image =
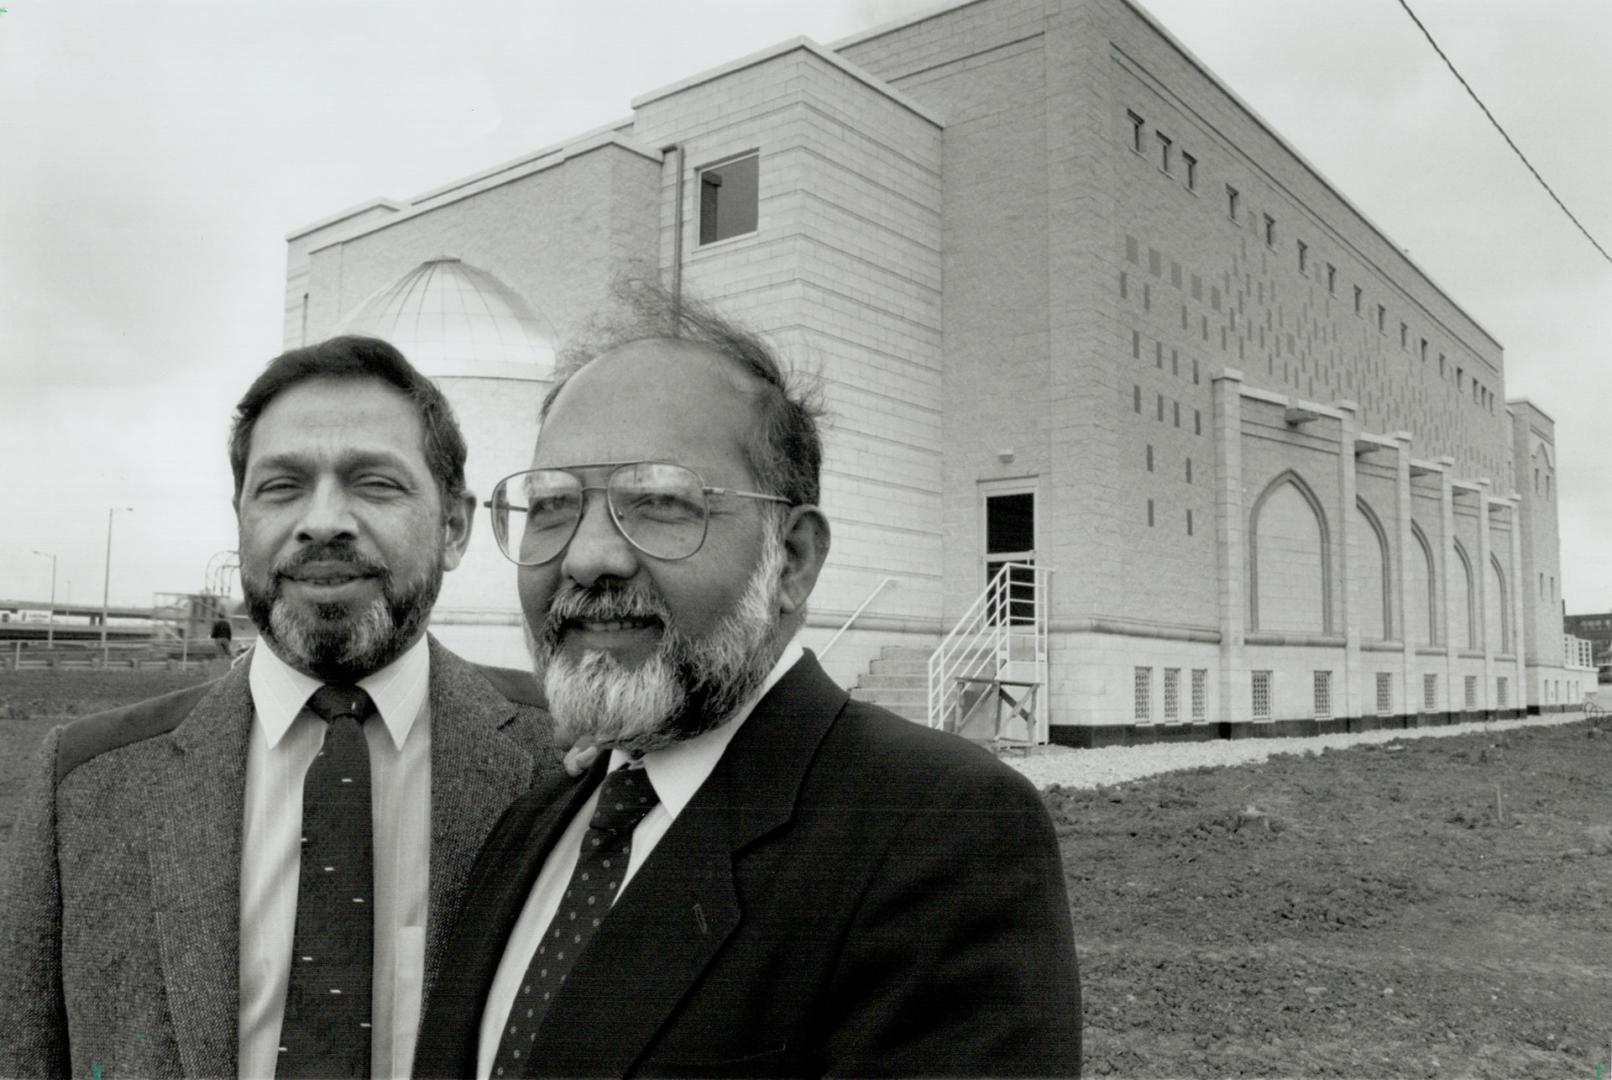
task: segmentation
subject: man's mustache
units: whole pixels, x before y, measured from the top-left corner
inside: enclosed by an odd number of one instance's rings
[[[544,632],[557,636],[566,621],[610,621],[629,618],[657,618],[664,623],[670,623],[670,612],[662,599],[646,584],[609,582],[586,587],[567,582],[561,586],[550,602],[544,621]]]
[[[370,576],[390,580],[390,569],[385,563],[362,554],[351,544],[337,542],[312,545],[302,548],[276,563],[272,570],[274,578],[295,577],[299,571],[313,565],[339,563],[349,569],[357,576]]]

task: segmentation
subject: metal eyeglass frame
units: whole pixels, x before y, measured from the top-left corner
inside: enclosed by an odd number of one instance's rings
[[[789,499],[776,495],[705,485],[702,477],[696,470],[676,462],[652,459],[590,463],[568,466],[523,469],[502,478],[494,486],[495,494],[517,477],[536,472],[562,472],[571,474],[581,481],[580,473],[587,470],[610,469],[602,485],[580,484],[580,494],[585,498],[567,536],[552,556],[536,562],[521,562],[509,549],[509,538],[500,526],[493,498],[482,502],[492,518],[494,537],[502,555],[517,566],[528,567],[545,565],[564,555],[579,528],[586,509],[585,496],[590,490],[603,493],[612,524],[618,533],[639,553],[662,562],[674,562],[690,558],[701,550],[708,534],[710,517],[709,496],[726,495],[778,503],[787,506],[793,505]],[[609,486],[614,477],[624,469],[641,465],[663,465],[678,468],[694,477],[702,494],[702,522],[699,542],[686,554],[670,558],[649,552],[626,531],[610,498]]]

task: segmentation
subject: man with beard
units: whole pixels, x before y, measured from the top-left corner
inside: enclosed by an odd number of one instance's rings
[[[389,344],[351,336],[284,353],[269,364],[238,405],[230,442],[243,588],[260,640],[250,659],[216,682],[72,723],[46,736],[7,855],[0,924],[0,1076],[406,1076],[422,1009],[445,958],[443,937],[461,903],[471,857],[505,808],[545,772],[561,772],[533,686],[515,673],[473,668],[424,633],[444,572],[458,565],[469,537],[474,499],[464,488],[465,445],[445,397]]]
[[[468,901],[448,947],[459,961],[440,981],[423,1022],[416,1076],[1073,1075],[1079,1073],[1081,1013],[1070,917],[1054,830],[1033,786],[980,748],[848,698],[795,639],[829,546],[829,524],[818,506],[821,450],[814,409],[761,342],[687,302],[664,309],[654,330],[630,329],[568,371],[548,397],[532,469],[502,481],[491,499],[499,545],[515,563],[535,667],[542,675],[559,742],[598,747],[598,759],[579,779],[546,786],[517,801],[495,829],[473,867]]]

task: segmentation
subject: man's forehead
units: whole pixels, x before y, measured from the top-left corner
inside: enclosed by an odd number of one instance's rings
[[[753,420],[752,404],[736,383],[731,362],[701,344],[665,339],[644,339],[609,350],[579,370],[559,392],[539,432],[534,460],[544,464],[570,464],[630,460],[686,461],[691,456],[728,455],[742,450],[741,443]]]

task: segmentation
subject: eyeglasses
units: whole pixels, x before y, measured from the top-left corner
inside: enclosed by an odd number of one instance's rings
[[[604,491],[612,522],[635,549],[658,560],[673,561],[689,558],[703,546],[709,519],[709,497],[713,495],[747,498],[789,505],[789,499],[767,494],[707,486],[695,471],[670,462],[603,462],[564,469],[534,469],[516,473],[498,482],[485,506],[491,509],[494,535],[503,554],[519,566],[539,566],[561,556],[577,531],[589,491]],[[609,470],[603,485],[586,485],[578,472]]]

